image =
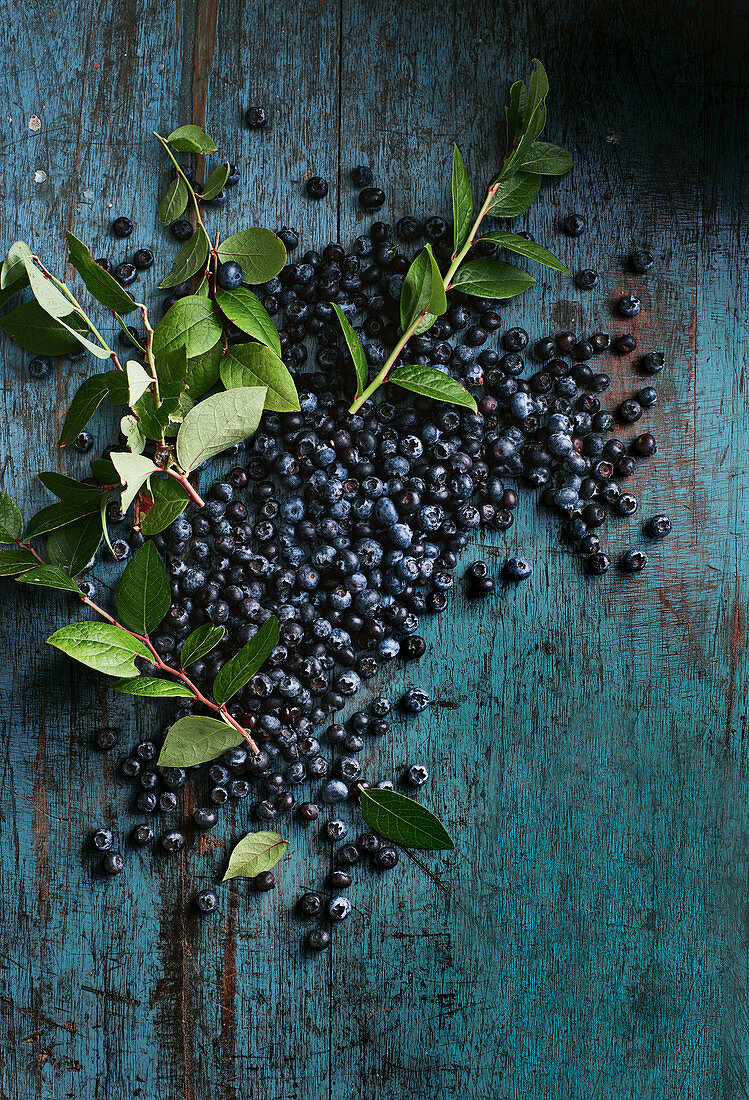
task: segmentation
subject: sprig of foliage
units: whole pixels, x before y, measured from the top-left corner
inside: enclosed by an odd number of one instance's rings
[[[508,149],[501,167],[489,185],[476,217],[470,180],[459,148],[454,146],[451,183],[454,243],[452,258],[443,275],[428,244],[415,258],[403,283],[400,304],[402,334],[380,371],[369,384],[365,353],[358,336],[341,313],[337,311],[356,373],[356,395],[349,412],[355,413],[387,380],[423,395],[476,410],[476,402],[460,383],[430,366],[410,366],[402,358],[411,336],[427,331],[447,309],[446,294],[451,289],[482,298],[506,299],[522,293],[536,283],[536,279],[510,264],[497,259],[472,258],[471,252],[486,217],[512,218],[524,213],[537,197],[543,175],[562,175],[572,168],[572,159],[564,149],[538,140],[546,124],[546,97],[550,86],[543,65],[537,59],[527,87],[521,80],[512,85],[506,116]],[[510,232],[488,232],[481,239],[569,275],[567,268],[546,249]]]

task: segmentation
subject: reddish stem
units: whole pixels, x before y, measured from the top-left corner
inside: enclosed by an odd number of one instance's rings
[[[178,472],[172,468],[168,468],[165,472],[179,482],[185,489],[192,500],[201,508],[205,505],[204,501],[190,483],[186,476]]]

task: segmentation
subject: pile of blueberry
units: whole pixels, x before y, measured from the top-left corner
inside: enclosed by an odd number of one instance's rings
[[[378,220],[347,249],[335,242],[294,259],[258,293],[277,326],[285,363],[296,379],[301,408],[293,414],[266,413],[255,437],[235,451],[236,465],[207,490],[205,508],[185,514],[154,540],[167,562],[174,601],[153,643],[163,660],[176,659],[181,642],[193,628],[208,622],[227,628],[222,645],[186,670],[201,690],[208,691],[220,667],[274,614],[280,622],[280,639],[265,667],[230,704],[230,711],[261,746],[257,754],[239,746],[214,763],[191,770],[157,767],[158,743],[144,740],[123,760],[122,771],[140,786],[135,808],[147,817],[130,834],[133,845],[150,845],[157,839],[151,817],[178,811],[178,792],[190,778],[203,793],[190,827],[201,832],[215,827],[221,806],[246,800],[253,820],[269,825],[292,812],[305,827],[317,822],[322,807],[354,802],[369,783],[359,758],[368,740],[388,734],[392,704],[380,695],[342,723],[336,720],[351,699],[392,660],[418,660],[428,648],[419,621],[445,611],[460,554],[477,532],[511,528],[520,497],[508,480],[540,490],[542,502],[562,516],[562,536],[579,551],[590,574],[601,575],[611,566],[599,536],[608,515],[632,516],[639,501],[624,485],[657,444],[648,430],[625,442],[614,435],[615,426],[635,424],[657,401],[656,389],[646,384],[610,412],[600,402],[612,379],[596,361],[606,353],[629,356],[638,346],[631,332],[559,333],[533,341],[522,328],[503,326],[498,303],[450,292],[447,313],[409,343],[401,363],[428,364],[457,377],[477,397],[477,413],[387,388],[355,415],[349,413],[352,374],[332,305],[337,304],[355,326],[374,374],[399,336],[399,297],[410,260],[403,247],[430,241],[439,264],[450,263],[452,229],[442,217],[429,217],[423,224],[409,215],[392,227]],[[372,832],[337,848],[327,904],[320,892],[305,893],[297,905],[304,919],[325,918],[330,927],[348,917],[352,866],[365,857],[379,873],[397,864],[398,851]],[[386,198],[362,165],[351,173],[364,209],[376,209]],[[495,591],[495,580],[486,562],[476,561],[466,570],[466,590],[479,597]],[[93,838],[108,874],[123,870],[111,833],[103,828]],[[154,261],[150,249],[141,249],[113,271],[123,284]],[[506,582],[521,582],[533,572],[529,560],[512,556],[501,569]],[[429,696],[413,686],[401,702],[413,715],[429,707]],[[183,849],[185,832],[168,828],[158,839],[166,853]],[[656,540],[670,533],[671,521],[661,514],[645,523],[645,533]],[[645,551],[632,547],[621,559],[623,570],[637,573],[646,563]],[[330,842],[345,841],[349,826],[336,817],[322,827]],[[640,312],[639,298],[628,295],[616,304],[620,317],[630,320]],[[665,357],[656,351],[638,361],[645,376],[663,369]],[[427,781],[429,773],[417,763],[402,778],[413,791]],[[320,925],[306,937],[311,950],[328,947],[331,933]],[[116,541],[120,558],[143,542],[138,531]],[[629,258],[634,272],[651,269],[653,256],[641,250]],[[209,889],[195,899],[200,912],[213,912],[219,901]],[[562,227],[572,237],[587,228],[582,215],[570,215]],[[586,267],[575,276],[578,287],[595,288],[599,275]],[[311,198],[325,197],[327,182],[314,176],[305,185]],[[279,233],[290,253],[299,249],[298,232],[286,226]],[[266,125],[265,111],[252,107],[245,118],[251,129]],[[96,736],[100,749],[113,748],[117,737],[109,728]],[[112,230],[122,238],[133,232],[129,219],[117,218]],[[272,871],[254,881],[260,892],[275,887]],[[480,242],[475,255],[492,256],[497,247]],[[75,445],[85,453],[94,441],[84,432]],[[187,284],[172,291],[164,306],[191,290]],[[196,709],[190,702],[177,711],[178,718]],[[109,523],[125,521],[114,508]]]

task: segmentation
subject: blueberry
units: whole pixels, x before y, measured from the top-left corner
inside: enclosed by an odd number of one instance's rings
[[[235,289],[242,283],[243,277],[243,272],[239,263],[230,260],[224,262],[219,265],[217,273],[217,281],[219,286],[224,289],[229,290]]]
[[[209,914],[216,911],[219,905],[218,898],[214,891],[206,889],[199,892],[196,898],[196,906],[201,913]]]
[[[345,822],[338,819],[334,819],[326,823],[324,831],[327,839],[334,842],[342,839],[347,835],[348,827]]]
[[[590,342],[595,354],[599,354],[608,349],[610,342],[610,337],[608,333],[596,332],[591,335],[589,339]]]
[[[646,374],[653,375],[659,373],[663,368],[665,364],[665,358],[664,354],[660,352],[646,354],[638,364]]]
[[[124,860],[120,853],[112,851],[107,851],[102,861],[102,868],[105,873],[113,876],[121,873],[124,868]]]
[[[161,836],[160,841],[162,849],[168,854],[172,854],[181,851],[185,845],[185,837],[183,833],[177,830],[171,830]]]
[[[95,735],[94,740],[97,748],[106,751],[114,747],[118,743],[119,737],[118,731],[111,727],[102,727]]]
[[[645,533],[653,538],[661,539],[667,536],[672,530],[672,522],[668,516],[664,514],[657,514],[648,520],[644,526]]]
[[[515,353],[523,351],[527,347],[529,340],[527,332],[519,328],[514,328],[507,331],[502,338],[502,346],[506,351]]]
[[[114,837],[111,831],[107,829],[99,829],[94,835],[92,839],[93,846],[100,851],[107,851],[111,849],[114,842]]]
[[[308,919],[316,917],[322,913],[323,905],[323,901],[320,894],[313,892],[305,892],[297,903],[297,911],[303,919]]]
[[[587,558],[586,565],[589,572],[593,575],[600,576],[608,571],[610,564],[609,558],[602,552],[598,551],[593,553]]]
[[[320,810],[318,805],[313,802],[304,802],[299,805],[297,813],[304,824],[312,822],[318,819]]]
[[[331,940],[331,935],[326,929],[313,929],[308,934],[306,940],[307,947],[313,951],[321,951],[326,949],[330,946]]]
[[[621,317],[632,318],[638,315],[641,311],[642,304],[640,298],[634,295],[626,295],[619,299],[617,306],[617,310]]]
[[[350,916],[352,909],[350,901],[345,896],[337,896],[330,901],[328,908],[328,913],[331,919],[337,922],[343,921]]]
[[[654,436],[650,432],[645,432],[636,437],[632,442],[632,448],[639,456],[648,457],[656,452],[657,448],[657,444]]]
[[[179,242],[183,243],[191,238],[194,232],[194,228],[188,219],[180,218],[173,222],[170,227],[170,231],[173,237]]]
[[[504,573],[507,579],[514,582],[518,582],[527,578],[532,574],[533,568],[532,564],[526,559],[512,557],[507,560],[504,567]]]
[[[425,220],[424,226],[425,232],[428,238],[434,242],[442,241],[447,236],[450,229],[446,220],[439,216],[432,216]]]
[[[633,423],[641,418],[643,414],[642,406],[635,399],[627,399],[620,404],[617,411],[620,418],[624,423]]]
[[[121,561],[129,557],[131,550],[129,543],[123,539],[117,539],[112,543],[111,550],[116,560]]]
[[[637,346],[637,342],[635,338],[632,334],[626,333],[616,337],[613,343],[613,348],[616,353],[621,354],[628,354],[635,350]]]
[[[136,250],[133,256],[133,265],[139,270],[145,270],[151,267],[154,262],[154,256],[153,251],[147,248]]]
[[[634,250],[629,257],[629,262],[633,271],[640,274],[645,273],[653,267],[654,261],[653,254],[647,250]]]
[[[572,213],[565,218],[562,227],[564,232],[569,236],[576,237],[581,235],[587,229],[587,220],[583,215],[576,213]]]
[[[383,845],[375,854],[373,858],[373,863],[376,868],[382,870],[392,869],[397,864],[399,857],[398,850],[389,845]]]
[[[578,288],[585,290],[589,290],[597,286],[599,279],[599,273],[593,269],[582,269],[575,274],[575,283]]]
[[[379,209],[384,203],[386,198],[385,194],[381,189],[374,187],[368,187],[360,191],[359,196],[359,203],[364,210],[369,211],[373,211]]]
[[[132,234],[134,226],[131,220],[124,216],[118,216],[112,223],[111,229],[113,234],[119,238],[127,238]]]
[[[409,767],[407,774],[407,779],[410,784],[417,787],[424,785],[429,780],[429,771],[422,765],[416,764]]]
[[[371,186],[374,180],[374,175],[370,166],[362,165],[352,169],[350,174],[353,184],[359,188],[366,188]]]
[[[132,284],[135,280],[137,276],[137,269],[133,264],[127,261],[123,261],[114,268],[114,276],[121,285],[126,286]]]
[[[234,187],[240,182],[241,176],[241,172],[238,166],[231,164],[229,173],[226,180],[226,187]]]
[[[52,372],[52,364],[50,360],[36,355],[30,362],[28,369],[32,378],[39,380],[46,378]]]
[[[266,871],[260,873],[254,877],[254,885],[256,890],[260,892],[267,892],[275,889],[276,885],[275,877],[271,871]]]
[[[261,107],[249,107],[245,114],[245,123],[248,128],[253,129],[259,129],[265,127],[268,122],[268,116],[266,110]]]
[[[401,238],[406,241],[414,241],[423,234],[423,225],[413,217],[409,216],[405,216],[398,221],[396,225],[396,231]]]
[[[324,178],[317,176],[313,176],[306,180],[305,188],[307,195],[313,199],[321,199],[327,196],[329,189],[328,183]]]
[[[297,230],[286,226],[283,226],[279,231],[277,235],[284,245],[286,249],[290,251],[296,248],[299,243],[299,235]]]
[[[344,801],[348,798],[349,794],[348,786],[340,780],[336,779],[332,779],[324,785],[321,795],[322,801],[328,804]]]
[[[416,714],[422,712],[429,706],[430,700],[428,694],[422,688],[416,687],[412,687],[407,690],[402,700],[403,709],[410,713]]]
[[[622,568],[628,572],[639,572],[643,569],[647,562],[647,557],[645,553],[638,549],[630,548],[623,555],[621,561]]]

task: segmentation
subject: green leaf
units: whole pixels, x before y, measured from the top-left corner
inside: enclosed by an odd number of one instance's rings
[[[266,387],[265,408],[277,412],[299,411],[299,400],[294,382],[285,364],[272,350],[260,343],[232,344],[220,360],[220,376],[225,388],[230,389],[241,387]]]
[[[197,154],[210,154],[217,152],[217,147],[211,138],[199,127],[195,125],[185,125],[172,132],[166,140],[173,150]]]
[[[343,335],[354,365],[356,381],[356,397],[360,396],[368,384],[369,374],[368,365],[365,352],[360,340],[344,313],[336,303],[331,304],[338,318]]]
[[[23,516],[16,502],[6,492],[0,492],[0,544],[6,544],[13,543],[22,537],[24,527]]]
[[[173,478],[169,477],[164,479],[154,479],[151,484],[151,493],[154,503],[141,516],[140,527],[143,534],[149,537],[162,531],[183,513],[189,501],[188,494],[181,484]]]
[[[174,258],[170,273],[165,277],[159,285],[161,289],[171,288],[188,280],[200,270],[205,268],[208,253],[209,241],[202,227],[198,227],[195,233],[185,242],[181,246]]]
[[[142,454],[145,448],[146,442],[146,437],[141,428],[140,422],[135,414],[127,414],[120,420],[120,430],[126,439],[129,451],[134,454]]]
[[[99,501],[83,502],[73,502],[63,501],[43,509],[32,517],[27,528],[27,538],[32,538],[71,524],[87,515],[99,512]]]
[[[187,355],[185,346],[178,346],[166,353],[159,353],[154,359],[156,374],[161,387],[175,386],[179,389],[185,386],[187,370]]]
[[[278,834],[267,830],[248,834],[238,842],[231,854],[224,881],[238,877],[253,878],[260,873],[271,870],[281,860],[290,844]]]
[[[113,686],[115,691],[137,696],[150,697],[157,697],[192,698],[192,692],[184,685],[156,677],[142,676],[137,676],[120,681]]]
[[[198,716],[188,716],[176,721],[169,729],[158,759],[159,767],[188,767],[213,760],[228,750],[242,743],[243,737],[235,728],[224,722],[213,718]]]
[[[217,626],[207,623],[197,628],[189,634],[182,645],[180,661],[183,669],[205,656],[215,648],[222,640],[226,632],[224,626]]]
[[[217,289],[215,301],[224,316],[238,328],[274,351],[277,355],[281,356],[281,345],[277,330],[271,318],[256,295],[246,287],[241,286],[234,290]]]
[[[543,65],[537,58],[533,60],[534,67],[529,81],[527,101],[523,113],[523,127],[527,131],[540,108],[544,103],[549,90],[549,81]]]
[[[165,567],[153,542],[147,540],[133,556],[124,570],[117,589],[115,601],[119,617],[125,626],[141,635],[149,634],[158,627],[169,609],[171,598],[170,586]]]
[[[182,215],[189,200],[188,189],[181,176],[177,176],[171,182],[159,206],[158,213],[159,220],[165,228]]]
[[[177,436],[176,450],[178,460],[184,472],[188,473],[209,459],[252,435],[256,430],[261,418],[266,395],[265,387],[231,389],[208,397],[195,406],[186,416]]]
[[[422,313],[436,317],[445,312],[447,305],[443,281],[430,245],[427,245],[417,256],[407,272],[402,289],[400,303],[401,328],[405,333]]]
[[[218,166],[211,172],[201,192],[200,198],[204,201],[210,200],[220,194],[225,185],[229,175],[230,169],[230,165],[227,163]]]
[[[196,356],[208,351],[220,340],[222,331],[221,321],[213,302],[196,295],[189,295],[174,303],[156,327],[153,339],[153,352],[156,357],[166,355],[183,345],[187,350],[187,357]]]
[[[522,169],[527,172],[537,173],[541,175],[562,175],[568,172],[573,166],[573,160],[569,153],[560,147],[552,144],[536,141],[529,146],[522,163]]]
[[[216,702],[221,705],[225,703],[240,691],[259,670],[278,643],[279,635],[279,624],[275,616],[271,616],[260,628],[255,636],[219,670],[213,684],[213,695]]]
[[[402,846],[424,850],[452,850],[454,845],[448,833],[437,817],[416,801],[394,791],[362,788],[360,792],[360,801],[363,818],[371,829],[385,838]]]
[[[110,456],[112,463],[117,471],[122,485],[121,500],[121,509],[123,513],[127,511],[135,497],[143,485],[154,472],[158,472],[158,467],[149,459],[141,455],[136,455],[129,452],[113,452]]]
[[[140,657],[151,660],[152,655],[142,642],[134,638],[120,627],[111,624],[87,621],[70,624],[57,631],[47,640],[52,645],[81,663],[104,674],[123,678],[136,674],[135,658]]]
[[[409,365],[392,370],[388,378],[391,382],[409,391],[437,400],[459,405],[477,411],[476,401],[456,379],[430,366],[413,366]]]
[[[462,249],[468,239],[473,223],[473,201],[470,182],[461,153],[457,145],[454,145],[452,172],[452,199],[454,230],[454,250],[456,254]]]
[[[4,289],[0,290],[0,308],[4,306],[11,298],[25,288],[28,284],[28,278],[24,273],[24,277],[11,284]]]
[[[519,171],[501,182],[489,207],[487,213],[496,217],[515,217],[525,212],[535,200],[539,192],[542,176]]]
[[[65,571],[55,565],[46,564],[40,565],[18,577],[17,581],[69,592],[80,595],[80,590],[78,586]]]
[[[268,229],[255,227],[230,236],[218,246],[218,257],[221,262],[232,260],[240,264],[245,282],[253,285],[269,281],[279,273],[286,260],[286,249],[279,237]]]
[[[77,342],[88,349],[92,354],[101,359],[109,359],[111,354],[110,350],[94,343],[82,335],[79,327],[71,326],[64,318],[72,314],[79,323],[85,323],[80,308],[58,289],[51,279],[44,275],[33,263],[29,262],[27,268],[30,286],[38,304],[44,312],[76,338]]]
[[[102,374],[94,375],[84,380],[79,387],[66,415],[59,442],[63,446],[72,443],[89,422],[94,413],[105,397],[109,397],[116,403],[127,403],[127,379],[125,373],[120,371],[109,371]]]
[[[104,486],[116,487],[119,483],[119,476],[110,460],[106,459],[93,459],[90,464],[93,476]]]
[[[11,576],[35,567],[39,564],[38,560],[31,551],[18,548],[10,549],[0,550],[0,577]]]
[[[218,342],[209,350],[191,358],[186,361],[186,390],[191,397],[196,400],[213,387],[218,380],[220,364],[222,359],[222,345]]]
[[[69,230],[66,235],[69,245],[70,261],[77,270],[91,295],[105,307],[124,315],[137,310],[138,305],[113,276],[96,263],[89,249]]]
[[[509,250],[532,259],[558,271],[569,274],[571,273],[560,260],[544,247],[517,234],[503,231],[485,233],[480,240],[493,242]]]
[[[76,501],[99,501],[101,497],[100,491],[96,486],[83,484],[75,479],[55,471],[45,471],[37,475],[39,479],[46,488],[61,500]]]
[[[102,524],[100,515],[94,513],[66,526],[50,532],[47,541],[47,552],[50,562],[64,570],[71,576],[76,576],[87,566],[94,556],[102,540]],[[106,506],[107,496],[102,494],[101,503]]]
[[[33,260],[33,255],[27,243],[23,241],[16,241],[10,247],[0,270],[0,289],[5,289],[17,282],[28,281],[27,267]]]
[[[140,363],[134,360],[129,360],[126,365],[126,372],[128,387],[128,403],[131,407],[135,405],[140,398],[152,384],[153,380]]]
[[[522,122],[528,95],[524,81],[516,81],[510,88],[509,104],[505,109],[507,128],[507,148],[512,149],[520,135],[522,128]]]
[[[483,259],[468,262],[458,269],[452,283],[454,288],[470,295],[489,298],[504,299],[515,296],[535,285],[536,279],[512,265],[497,260]]]
[[[67,354],[79,347],[79,339],[57,321],[50,317],[34,300],[20,305],[0,319],[0,328],[23,348],[35,354],[57,356]],[[72,327],[84,332],[89,330],[81,318],[77,316],[72,319]]]

